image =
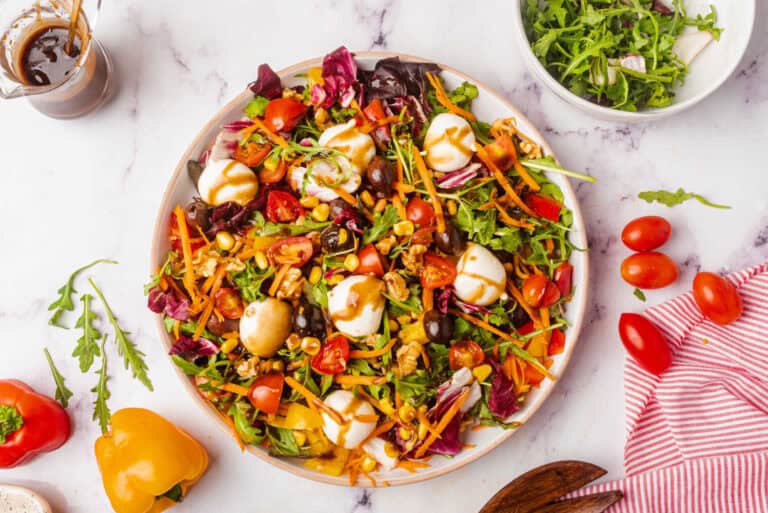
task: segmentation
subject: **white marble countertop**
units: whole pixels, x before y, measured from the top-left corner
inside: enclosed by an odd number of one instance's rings
[[[93,271],[126,327],[147,355],[156,391],[151,394],[124,373],[112,348],[111,407],[148,406],[185,427],[208,447],[212,460],[208,473],[178,511],[280,512],[475,512],[500,487],[529,467],[567,457],[587,460],[605,467],[613,478],[621,477],[624,430],[622,386],[623,349],[615,331],[619,313],[643,308],[619,275],[619,263],[628,252],[617,239],[626,220],[647,213],[665,214],[674,225],[673,241],[664,249],[681,264],[681,278],[676,286],[647,295],[651,305],[686,289],[697,269],[736,269],[768,259],[768,4],[760,2],[753,41],[737,72],[719,91],[695,108],[672,119],[648,125],[615,125],[590,119],[560,101],[527,73],[509,34],[512,2],[490,1],[473,6],[462,0],[403,1],[259,2],[236,0],[225,2],[144,2],[130,0],[107,3],[97,32],[116,63],[121,89],[114,101],[98,113],[72,122],[46,119],[21,100],[0,103],[0,136],[3,159],[0,172],[2,273],[0,289],[0,378],[16,377],[51,395],[54,388],[41,349],[49,346],[76,395],[69,410],[76,428],[72,439],[61,449],[14,470],[0,470],[0,482],[29,485],[49,497],[57,513],[108,511],[92,451],[99,429],[90,419],[94,374],[81,375],[69,354],[78,335],[48,326],[46,307],[71,270],[97,257],[116,257],[120,267]],[[383,49],[418,55],[457,67],[503,93],[545,133],[564,165],[598,176],[597,185],[579,184],[578,191],[588,228],[592,274],[588,319],[572,363],[551,397],[533,419],[493,453],[447,476],[412,486],[367,491],[334,487],[302,480],[241,452],[185,394],[162,348],[141,289],[148,276],[150,233],[165,185],[182,151],[210,116],[254,78],[257,64],[267,61],[276,69],[332,50],[342,43],[353,49]],[[710,209],[693,202],[670,209],[637,200],[637,191],[679,186],[735,207],[727,211]]]

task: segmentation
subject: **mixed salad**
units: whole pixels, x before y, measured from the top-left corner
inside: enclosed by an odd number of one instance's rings
[[[471,110],[479,89],[467,81],[447,91],[437,65],[386,58],[365,71],[342,46],[303,76],[306,85],[286,88],[268,65],[261,65],[242,119],[224,125],[211,148],[187,165],[200,197],[175,208],[169,219],[170,252],[147,288],[149,309],[162,315],[174,342],[169,354],[184,373],[193,376],[200,393],[230,426],[240,443],[265,446],[275,456],[303,458],[305,467],[332,475],[347,474],[353,484],[359,476],[398,467],[415,473],[433,455],[453,456],[463,450],[463,432],[485,426],[516,427],[509,418],[520,409],[531,389],[552,376],[548,369],[566,344],[564,309],[573,292],[569,236],[572,219],[560,189],[546,178],[544,170],[589,178],[560,168],[537,143],[518,131],[514,119],[478,120]]]
[[[554,77],[573,93],[599,104],[622,110],[631,111],[666,107],[673,101],[676,87],[682,84],[688,72],[688,67],[706,46],[719,38],[722,30],[716,26],[717,15],[713,5],[707,15],[688,16],[682,0],[526,0],[523,9],[523,19],[534,54]]]

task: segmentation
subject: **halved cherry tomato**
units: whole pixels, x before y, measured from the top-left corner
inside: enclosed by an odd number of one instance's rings
[[[267,252],[269,257],[277,264],[290,264],[296,267],[301,267],[310,260],[314,253],[314,248],[310,239],[303,236],[297,236],[295,237],[289,237],[278,241],[269,246]]]
[[[433,240],[434,227],[428,226],[417,229],[413,235],[412,240],[411,239],[412,244],[422,244],[428,246],[432,244]]]
[[[554,272],[554,281],[557,285],[560,291],[561,297],[567,297],[571,294],[572,288],[572,283],[573,265],[567,262],[564,262],[557,267]]]
[[[267,163],[260,168],[258,172],[258,176],[260,183],[267,184],[271,184],[280,182],[285,177],[288,167],[284,160],[278,158],[274,165],[267,165]]]
[[[555,222],[559,220],[562,205],[554,199],[537,194],[532,193],[525,195],[524,202],[539,216]]]
[[[267,105],[264,116],[264,123],[272,130],[278,132],[288,132],[292,130],[305,115],[307,108],[303,103],[293,98],[278,98],[270,101]]]
[[[674,261],[664,254],[659,252],[651,251],[634,254],[626,258],[621,265],[621,273],[624,280],[628,283],[640,289],[655,289],[664,287],[673,283],[678,277],[678,268]]]
[[[533,274],[523,282],[522,291],[523,296],[528,304],[535,308],[545,308],[553,305],[560,299],[561,295],[559,287],[545,276],[541,275]]]
[[[738,319],[743,311],[743,305],[741,297],[735,287],[724,278],[716,274],[708,272],[699,272],[693,280],[693,295],[697,305],[704,315],[714,322],[723,325],[728,324]]]
[[[638,314],[630,313],[623,313],[619,321],[619,334],[626,349],[642,368],[655,375],[659,375],[665,371],[671,363],[672,357],[670,348],[665,338],[656,326],[644,317]]]
[[[214,305],[217,311],[224,317],[228,319],[240,319],[243,315],[244,308],[242,300],[233,288],[223,287],[218,290],[214,296]]]
[[[385,273],[385,267],[383,259],[372,242],[361,250],[358,254],[359,264],[355,272],[358,274],[370,274],[379,277],[383,276]]]
[[[424,261],[420,276],[420,280],[423,287],[432,289],[441,288],[453,283],[454,279],[456,278],[457,272],[455,265],[449,260],[433,253],[426,253],[424,256]]]
[[[247,166],[252,167],[258,166],[271,151],[271,146],[267,144],[260,144],[253,141],[250,141],[243,145],[238,144],[234,153],[234,158]]]
[[[475,341],[463,341],[452,345],[449,350],[449,362],[450,368],[456,370],[464,367],[473,368],[483,363],[485,355],[481,347]]]
[[[283,373],[273,372],[261,376],[256,379],[251,386],[249,394],[249,400],[254,407],[260,411],[269,414],[274,414],[278,411],[284,386],[284,378]]]
[[[666,243],[671,234],[672,228],[669,222],[661,216],[643,216],[635,219],[629,222],[624,228],[621,235],[623,243],[629,248],[636,251],[649,251],[657,248]]]
[[[170,216],[169,225],[171,248],[174,251],[178,254],[181,254],[182,250],[182,245],[180,235],[179,226],[177,222],[175,212],[172,212]],[[190,238],[190,245],[193,252],[207,244],[204,238],[199,236],[199,234],[190,227],[188,222],[187,227],[187,233]]]
[[[509,135],[505,134],[485,146],[484,148],[488,156],[501,171],[507,171],[515,162],[514,158],[516,154],[516,150],[512,139]]]
[[[566,340],[565,335],[563,331],[559,329],[552,330],[547,352],[548,356],[556,355],[562,353],[564,350]]]
[[[544,380],[545,376],[541,373],[531,364],[526,362],[524,371],[526,382],[532,385],[538,385]]]
[[[536,329],[534,324],[533,321],[528,321],[528,322],[517,328],[516,327],[518,334],[522,335],[526,335],[533,332]]]
[[[363,109],[363,113],[368,121],[374,122],[385,118],[386,114],[383,108],[381,101],[378,98],[373,100]],[[387,136],[391,135],[390,130],[388,126],[384,126],[377,129],[385,132]]]
[[[343,336],[339,335],[325,342],[322,346],[319,353],[312,358],[311,364],[313,369],[319,373],[335,375],[341,373],[346,369],[350,351],[348,340]]]
[[[267,207],[266,214],[269,221],[285,223],[294,221],[299,217],[304,215],[305,211],[295,196],[288,192],[277,190],[269,191],[267,202]]]
[[[435,218],[435,213],[432,205],[428,202],[418,197],[411,198],[406,205],[406,216],[408,220],[421,227],[431,226]]]

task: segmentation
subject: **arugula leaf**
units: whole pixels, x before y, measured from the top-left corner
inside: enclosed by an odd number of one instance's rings
[[[301,235],[315,231],[319,231],[330,225],[332,221],[319,222],[315,221],[308,217],[305,217],[302,224],[290,224],[267,222],[261,217],[260,221],[257,216],[256,228],[257,233],[261,236],[281,235],[286,236],[292,236]]]
[[[192,336],[196,331],[198,327],[198,323],[192,321],[180,322],[179,332],[185,335]],[[216,335],[205,328],[202,332],[201,336],[208,339],[219,343],[223,342],[223,338]],[[171,333],[176,320],[165,315],[163,322],[166,332]]]
[[[144,285],[144,294],[148,295],[153,288],[159,285],[162,276],[170,276],[176,278],[181,279],[181,276],[174,276],[172,269],[172,261],[177,258],[176,252],[170,250],[163,265],[157,273],[151,277],[150,281]]]
[[[112,326],[118,350],[118,354],[123,357],[125,369],[130,369],[134,378],[139,380],[143,384],[151,391],[155,390],[147,373],[148,368],[144,360],[145,354],[137,349],[136,345],[127,338],[128,332],[124,331],[120,326],[113,312],[102,293],[93,280],[89,278],[89,282],[101,301],[109,322]]]
[[[67,328],[59,323],[59,317],[65,310],[70,311],[74,310],[72,295],[77,292],[74,288],[74,284],[75,280],[80,273],[90,268],[102,263],[117,264],[117,261],[105,259],[99,259],[75,270],[70,276],[66,283],[56,291],[59,295],[58,299],[49,305],[48,310],[54,312],[48,322],[51,325],[62,328]]]
[[[65,408],[68,408],[69,399],[73,396],[73,392],[65,386],[65,378],[60,373],[56,367],[47,348],[44,348],[44,353],[46,358],[53,378],[56,385],[55,399]]]
[[[646,301],[646,297],[643,291],[638,288],[635,288],[633,292],[634,296],[638,298],[639,300],[644,302]]]
[[[269,451],[271,455],[286,456],[291,456],[295,457],[300,455],[301,451],[295,439],[292,430],[270,426],[267,426],[266,432],[270,445]]]
[[[202,368],[193,363],[186,360],[178,355],[172,355],[171,357],[173,361],[179,368],[184,374],[189,375],[196,376],[202,373],[205,369]]]
[[[245,115],[251,119],[263,116],[266,110],[267,105],[270,100],[261,96],[257,96],[247,104],[244,110]]]
[[[234,402],[230,407],[227,414],[232,417],[235,428],[242,441],[247,444],[254,445],[261,443],[265,437],[264,433],[260,428],[253,426],[244,410],[250,407],[240,402]]]
[[[365,230],[362,241],[363,246],[377,241],[381,238],[399,221],[397,210],[393,205],[388,205],[382,213],[376,213],[374,217],[373,225],[369,228]]]
[[[245,269],[234,273],[230,273],[230,278],[232,282],[239,291],[243,299],[248,303],[264,298],[264,294],[261,291],[262,283],[274,274],[274,268],[271,267],[265,270],[259,270],[250,259],[245,264]]]
[[[94,297],[89,294],[85,294],[80,297],[83,304],[83,310],[75,325],[76,328],[83,328],[83,335],[78,339],[77,344],[72,354],[73,357],[78,357],[81,372],[86,373],[91,367],[95,357],[100,356],[98,341],[103,336],[93,325],[93,321],[97,319],[97,314],[91,310],[91,302]]]
[[[730,206],[712,203],[702,196],[698,194],[686,192],[683,188],[678,188],[676,192],[665,191],[667,190],[648,191],[640,192],[638,195],[639,198],[649,203],[653,203],[655,201],[670,207],[676,206],[689,200],[694,199],[704,205],[709,207],[721,209],[731,209]]]
[[[109,422],[111,417],[111,413],[106,400],[110,398],[111,394],[107,387],[107,382],[110,378],[107,374],[107,356],[105,351],[106,335],[104,335],[100,347],[101,355],[101,367],[96,373],[98,376],[97,384],[90,390],[96,394],[96,398],[94,404],[93,420],[97,421],[103,434],[109,430]]]

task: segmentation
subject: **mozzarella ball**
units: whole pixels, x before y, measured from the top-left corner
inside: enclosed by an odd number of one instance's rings
[[[251,169],[238,161],[227,159],[222,160],[213,160],[208,162],[198,181],[197,187],[202,200],[211,205],[216,206],[228,202],[233,202],[244,205],[254,199],[258,190],[258,179]]]
[[[322,411],[323,425],[323,430],[328,439],[337,445],[349,449],[355,448],[376,428],[377,420],[370,422],[363,422],[357,418],[363,416],[372,418],[377,416],[371,404],[354,396],[352,392],[345,390],[337,390],[328,395],[324,401],[327,406],[339,413],[344,420],[344,424],[339,424],[326,413]]]
[[[378,462],[384,470],[392,470],[397,466],[398,460],[398,451],[391,442],[386,441],[379,437],[375,437],[363,444],[363,448],[367,454]]]
[[[339,197],[338,193],[324,184],[331,183],[352,194],[360,187],[362,180],[360,173],[354,172],[348,160],[343,158],[318,159],[310,163],[309,168],[301,167],[293,168],[288,177],[288,181],[292,188],[304,196],[316,196],[320,201],[329,202]]]
[[[504,291],[506,282],[506,273],[502,263],[493,253],[484,247],[474,243],[470,243],[457,264],[457,274],[454,284],[456,295],[463,301],[483,306],[489,305],[497,301]]]
[[[247,350],[254,355],[261,357],[271,357],[278,351],[290,333],[292,309],[288,303],[269,297],[265,299],[253,302],[247,306],[240,321],[240,339]]]
[[[354,275],[346,278],[333,288],[328,294],[328,307],[331,318],[339,331],[351,337],[363,337],[377,332],[381,324],[385,303],[385,299],[382,294],[384,287],[384,283],[375,277],[364,275]]]
[[[440,113],[433,119],[427,131],[424,142],[424,147],[426,151],[426,161],[432,169],[442,172],[448,172],[460,169],[468,164],[474,154],[475,135],[469,123],[463,118],[457,115],[449,113]]]
[[[319,145],[326,148],[336,149],[347,157],[353,169],[357,174],[361,174],[376,154],[376,148],[373,140],[370,135],[361,132],[356,125],[356,121],[353,119],[346,123],[330,127],[323,132],[318,140]]]

